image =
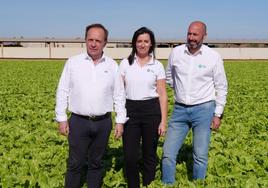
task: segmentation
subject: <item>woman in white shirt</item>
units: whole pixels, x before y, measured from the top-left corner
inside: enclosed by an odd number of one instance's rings
[[[155,38],[153,32],[146,27],[142,27],[135,32],[132,39],[132,51],[128,58],[122,60],[120,64],[120,72],[124,80],[126,96],[126,105],[128,121],[124,124],[123,141],[123,145],[126,176],[129,188],[135,188],[140,187],[139,166],[139,157],[142,156],[143,166],[142,165],[143,183],[144,186],[148,185],[154,180],[155,176],[157,161],[157,156],[156,152],[159,136],[163,136],[166,132],[167,110],[167,98],[165,80],[165,73],[163,65],[155,58]],[[140,150],[142,151],[142,155],[140,155]]]

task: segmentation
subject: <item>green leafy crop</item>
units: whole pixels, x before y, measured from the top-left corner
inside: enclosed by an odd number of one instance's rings
[[[66,162],[68,151],[68,144],[66,138],[58,134],[57,125],[54,121],[55,91],[64,63],[63,61],[17,60],[0,60],[0,187],[6,188],[13,187],[36,187],[53,188],[64,186],[64,176],[66,168]],[[268,124],[268,61],[226,61],[225,66],[229,87],[228,99],[222,124],[220,130],[212,133],[207,176],[204,181],[192,181],[191,132],[187,138],[178,157],[175,187],[268,187],[268,138],[267,134]],[[105,174],[103,181],[103,187],[127,187],[126,181],[123,174],[124,166],[121,140],[114,140],[112,133],[104,162]],[[157,168],[156,180],[149,187],[162,188],[160,162],[164,138],[161,138],[157,150],[159,161]],[[171,89],[167,87],[169,99],[169,116],[172,112],[173,94]]]

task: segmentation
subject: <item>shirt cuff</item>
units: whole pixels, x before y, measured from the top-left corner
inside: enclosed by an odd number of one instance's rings
[[[125,117],[116,116],[115,119],[116,124],[122,124],[126,123],[129,118]]]
[[[216,106],[214,113],[217,114],[222,115],[223,113],[224,107],[222,106]]]
[[[59,116],[60,115],[56,116],[57,117],[53,119],[58,122],[62,122],[67,121],[68,117],[67,119],[67,115],[63,115]]]

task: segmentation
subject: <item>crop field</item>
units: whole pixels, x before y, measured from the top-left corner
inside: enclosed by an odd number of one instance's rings
[[[31,187],[52,188],[63,187],[66,164],[68,145],[66,138],[58,134],[57,125],[53,120],[54,116],[55,96],[56,87],[65,61],[19,60],[0,60],[0,187],[5,188],[22,187],[26,188]],[[210,146],[208,171],[205,181],[195,181],[191,179],[192,174],[191,133],[187,137],[178,157],[176,169],[176,187],[209,187],[213,188],[224,187],[246,187],[251,188],[268,187],[268,61],[226,61],[225,66],[229,87],[228,99],[221,128],[217,131],[212,133]],[[105,173],[103,187],[127,187],[123,172],[124,166],[123,161],[122,140],[114,140],[112,131],[104,161]],[[157,151],[159,158],[156,179],[149,187],[163,187],[160,180],[161,176],[160,163],[164,138],[161,138]],[[168,87],[169,103],[169,116],[172,112],[173,98],[172,91]]]

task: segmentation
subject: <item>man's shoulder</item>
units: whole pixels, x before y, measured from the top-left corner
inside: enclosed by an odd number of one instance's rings
[[[207,54],[215,56],[220,57],[220,55],[217,51],[212,48],[207,46],[208,45],[203,45],[202,47],[205,53],[209,53]]]
[[[186,44],[183,44],[179,45],[173,48],[175,49],[172,50],[179,51],[185,50],[186,46]]]
[[[103,56],[105,59],[105,61],[110,63],[118,65],[117,64],[117,62],[112,58],[106,55],[103,55]]]
[[[111,69],[116,70],[118,69],[118,65],[116,61],[110,57],[105,55],[103,55],[104,60],[104,64],[102,65],[107,66]]]
[[[125,58],[120,61],[120,65],[123,66],[129,65],[129,62],[127,58]]]
[[[175,47],[171,50],[169,58],[170,58],[173,57],[171,58],[180,57],[182,55],[185,50],[186,47],[185,46],[187,45],[183,44],[181,45],[179,45]]]
[[[79,53],[81,54],[74,55],[68,58],[69,61],[74,61],[84,59],[88,56],[87,55],[86,53]]]
[[[123,58],[120,63],[128,63],[128,58]]]

